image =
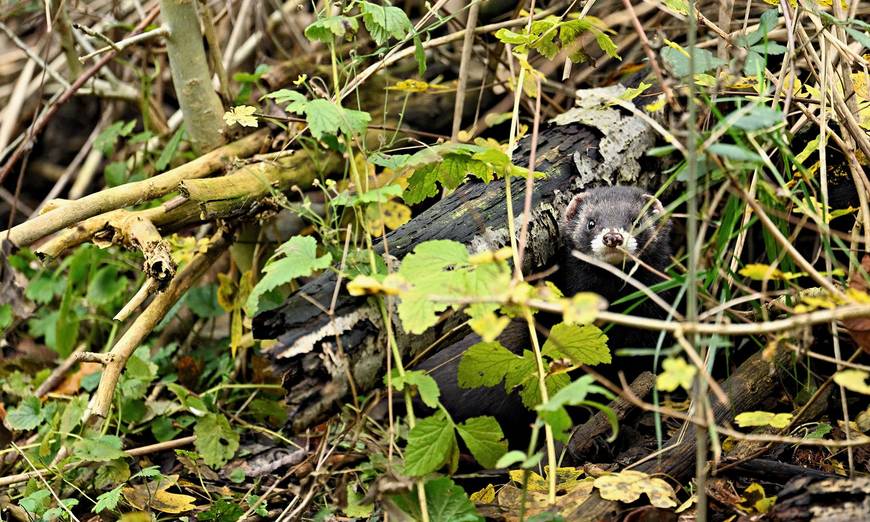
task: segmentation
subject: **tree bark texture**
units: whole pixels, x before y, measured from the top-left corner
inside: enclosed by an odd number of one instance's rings
[[[196,10],[196,0],[161,0],[161,16],[170,33],[167,39],[167,50],[174,87],[183,114],[185,126],[194,150],[199,153],[208,152],[222,145],[225,141],[223,130],[223,106],[212,86],[211,75],[202,41],[202,34]]]

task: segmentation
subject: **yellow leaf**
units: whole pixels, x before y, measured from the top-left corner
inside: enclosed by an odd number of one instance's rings
[[[395,201],[388,201],[381,206],[381,213],[384,224],[392,230],[394,230],[411,220],[411,211],[409,207]]]
[[[870,374],[864,371],[855,369],[850,369],[837,372],[834,376],[834,381],[839,385],[851,391],[867,395],[870,395],[870,385],[866,382]]]
[[[686,58],[690,58],[689,54],[683,47],[676,43],[667,39],[664,40],[664,41],[666,45],[678,51],[683,54]]]
[[[661,111],[665,106],[666,102],[666,98],[664,94],[662,94],[657,97],[656,101],[648,104],[643,107],[644,110],[649,113],[653,113]]]
[[[510,318],[503,316],[498,316],[493,312],[490,311],[478,317],[473,318],[469,321],[469,325],[475,333],[476,333],[486,342],[493,342],[510,322]]]
[[[232,311],[235,303],[235,298],[237,291],[237,287],[233,279],[228,274],[220,273],[217,276],[219,283],[217,294],[217,300],[219,305],[224,311],[228,312]]]
[[[777,496],[767,497],[764,488],[760,484],[752,482],[745,490],[741,498],[741,506],[748,511],[762,514],[767,513],[774,504],[776,500]]]
[[[197,507],[194,503],[197,498],[187,495],[171,493],[166,490],[178,482],[178,475],[163,476],[159,480],[124,488],[122,493],[127,502],[136,509],[141,510],[151,509],[167,513],[176,514],[192,510]]]
[[[562,299],[562,303],[563,319],[566,324],[591,324],[596,318],[598,313],[605,305],[604,301],[599,295],[588,292],[581,292],[568,299]]]
[[[393,85],[387,87],[387,90],[409,93],[416,93],[435,92],[440,93],[452,91],[453,87],[435,84],[431,84],[423,81],[410,79],[400,81]]]
[[[223,118],[227,125],[231,126],[235,124],[246,127],[258,127],[258,121],[254,114],[257,109],[254,107],[245,105],[241,105],[232,108],[231,110],[224,113]]]
[[[512,117],[512,112],[503,112],[501,113],[487,113],[484,118],[484,121],[488,127],[493,127],[511,119]]]
[[[495,499],[495,489],[492,484],[488,484],[485,488],[471,494],[469,499],[473,502],[480,504],[490,504],[494,503]]]
[[[504,247],[495,251],[489,250],[485,250],[469,256],[468,262],[472,265],[480,265],[500,261],[504,261],[509,259],[513,256],[510,247]]]
[[[354,296],[373,295],[379,294],[390,295],[398,295],[402,292],[410,289],[410,287],[404,279],[397,274],[390,274],[381,281],[371,276],[365,275],[359,275],[346,285],[349,294]]]
[[[150,505],[151,508],[162,512],[176,514],[192,510],[196,508],[195,502],[196,498],[188,495],[171,493],[164,490],[160,490],[155,493]]]
[[[119,517],[119,522],[151,522],[152,518],[150,513],[142,511],[133,512],[122,514],[120,518]]]
[[[696,504],[697,499],[696,495],[693,495],[688,499],[675,510],[675,513],[679,514],[685,511],[691,507],[695,502]]]
[[[527,486],[528,491],[543,492],[547,492],[549,487],[548,482],[545,478],[533,471],[529,471]],[[524,470],[511,470],[509,473],[511,479],[518,484],[522,485],[525,472]]]
[[[687,363],[682,357],[676,358],[671,357],[662,362],[663,372],[657,376],[656,385],[660,391],[671,392],[681,387],[688,391],[692,388],[692,383],[697,372],[697,368]]]
[[[859,430],[863,433],[867,433],[870,429],[870,406],[857,415],[855,419],[855,423]]]
[[[627,101],[631,101],[651,87],[653,85],[643,82],[641,82],[637,87],[631,88],[627,88],[619,97],[619,99]]]
[[[626,470],[619,473],[603,476],[595,479],[594,487],[598,488],[602,498],[609,500],[616,500],[626,503],[630,503],[639,499],[642,494],[646,494],[653,506],[665,509],[677,506],[676,496],[672,487],[664,480],[650,476],[641,472],[630,470]]]
[[[787,281],[808,275],[803,272],[794,273],[790,272],[784,272],[765,264],[760,264],[754,263],[752,264],[747,264],[744,268],[739,271],[740,274],[754,280],[762,280],[766,279],[773,280],[783,280]]]
[[[775,414],[770,412],[760,411],[752,411],[738,414],[735,418],[735,422],[741,427],[749,427],[768,426],[779,429],[786,428],[791,422],[794,414],[788,413],[783,413]]]

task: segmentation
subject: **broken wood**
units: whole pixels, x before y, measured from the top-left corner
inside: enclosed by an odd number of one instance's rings
[[[611,422],[603,412],[599,411],[586,422],[575,429],[571,435],[567,448],[569,453],[576,463],[582,463],[588,461],[584,457],[593,447],[597,438],[611,431]],[[639,398],[644,398],[652,389],[655,383],[655,375],[648,371],[644,371],[630,385],[633,394]],[[613,411],[619,421],[624,420],[628,413],[635,409],[635,405],[622,397],[618,397],[606,406]]]
[[[777,522],[837,521],[848,522],[867,520],[870,509],[870,477],[858,477],[851,479],[843,477],[822,479],[812,476],[800,476],[792,479],[777,496],[777,501],[766,519]]]
[[[713,418],[718,425],[731,422],[736,414],[749,410],[776,390],[776,386],[780,379],[778,370],[784,367],[793,354],[781,349],[771,361],[765,360],[762,352],[758,352],[749,357],[721,386],[730,399],[731,405],[723,405],[710,395]],[[664,475],[677,482],[687,479],[694,470],[696,454],[695,449],[695,437],[693,433],[681,435],[678,433],[664,444],[665,451],[660,458],[646,461],[630,469],[644,473]],[[602,499],[597,490],[566,519],[574,520],[615,520],[626,508],[618,502]]]

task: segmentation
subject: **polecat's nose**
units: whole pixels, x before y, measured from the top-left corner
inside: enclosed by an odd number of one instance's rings
[[[609,232],[604,235],[602,239],[604,244],[608,247],[613,248],[617,247],[623,244],[624,240],[623,236],[617,232]]]

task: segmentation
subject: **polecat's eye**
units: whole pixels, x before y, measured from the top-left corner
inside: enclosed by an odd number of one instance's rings
[[[590,219],[588,222],[587,227],[588,230],[590,230],[594,229],[596,224],[594,220]]]

